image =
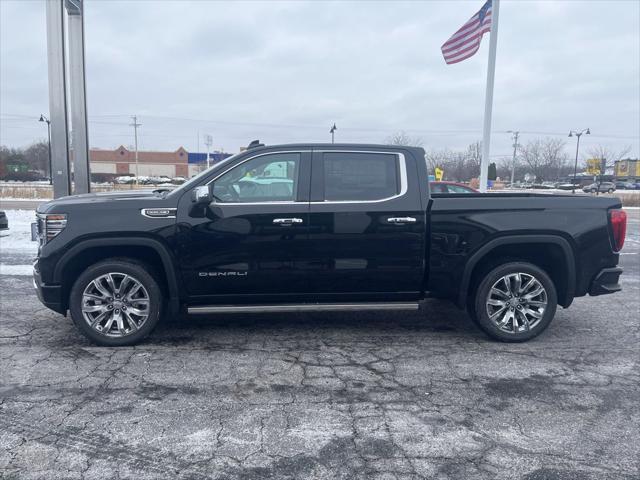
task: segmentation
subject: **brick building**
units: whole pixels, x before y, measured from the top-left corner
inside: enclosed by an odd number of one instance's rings
[[[143,151],[138,151],[138,175],[145,176],[189,177],[193,174],[189,169],[188,152],[181,146],[175,152]],[[89,154],[90,160],[90,166],[92,174],[111,174],[117,176],[136,175],[136,167],[135,152],[121,146],[114,150],[91,149]]]

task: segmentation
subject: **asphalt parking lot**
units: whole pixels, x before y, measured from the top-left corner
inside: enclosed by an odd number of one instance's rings
[[[32,290],[31,279],[16,268],[5,268],[0,277],[0,478],[89,478],[344,479],[633,479],[640,475],[640,211],[632,210],[622,262],[624,292],[613,296],[579,298],[569,310],[560,309],[549,330],[527,344],[502,344],[488,340],[459,309],[431,300],[423,313],[291,314],[191,318],[164,324],[142,346],[114,349],[93,346],[75,330],[71,321],[42,307]],[[15,267],[25,260],[7,253],[1,262]]]

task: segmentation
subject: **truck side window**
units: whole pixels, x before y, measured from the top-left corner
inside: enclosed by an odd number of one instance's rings
[[[218,203],[246,203],[284,201],[295,201],[297,192],[300,153],[277,153],[257,157],[240,164],[214,181],[213,194]]]
[[[397,195],[400,190],[400,181],[398,171],[398,156],[393,154],[367,153],[351,153],[333,152],[324,154],[324,200],[329,201],[372,201],[385,199]]]

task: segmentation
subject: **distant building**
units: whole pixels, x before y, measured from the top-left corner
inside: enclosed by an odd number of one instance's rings
[[[615,176],[620,179],[640,179],[640,160],[636,159],[626,159],[622,160],[616,161],[614,166]]]
[[[172,152],[152,151],[138,151],[137,173],[141,176],[159,177],[164,176],[172,178],[179,177],[189,178],[201,171],[206,164],[206,153],[190,153],[182,147]],[[91,149],[89,154],[91,174],[97,174],[119,176],[136,175],[136,164],[135,151],[121,146],[114,150]],[[226,153],[211,153],[210,158],[211,165],[231,155]]]

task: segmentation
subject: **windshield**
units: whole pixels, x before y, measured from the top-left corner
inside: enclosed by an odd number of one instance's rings
[[[245,152],[240,152],[229,157],[222,161],[215,164],[209,168],[205,170],[194,176],[186,182],[179,187],[172,191],[167,195],[169,197],[178,195],[191,188],[192,186],[197,184],[202,178],[207,176],[212,170],[224,165],[237,158],[240,154]]]

